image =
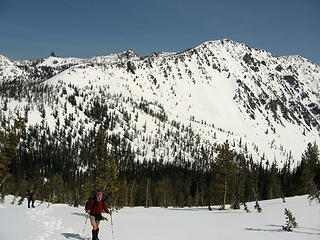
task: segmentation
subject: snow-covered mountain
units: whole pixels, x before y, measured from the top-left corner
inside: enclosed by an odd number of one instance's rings
[[[75,139],[91,129],[97,127],[97,123],[104,123],[108,128],[109,134],[115,134],[129,143],[137,159],[174,160],[178,154],[185,159],[201,158],[202,148],[211,153],[209,157],[215,157],[215,147],[227,139],[238,152],[242,152],[255,160],[284,162],[291,158],[295,161],[299,160],[309,141],[319,143],[320,119],[320,66],[300,56],[277,57],[266,51],[252,48],[244,44],[225,39],[207,42],[182,52],[157,52],[147,56],[140,57],[132,50],[120,53],[94,57],[88,59],[49,57],[44,59],[16,61],[0,56],[1,109],[0,114],[3,123],[18,117],[26,117],[28,126],[41,125],[41,129],[53,132],[63,128]]]

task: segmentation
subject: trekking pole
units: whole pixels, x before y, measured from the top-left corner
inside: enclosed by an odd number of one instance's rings
[[[111,220],[111,224],[112,236],[112,240],[114,240],[114,234],[113,225],[113,221],[112,214],[110,214]]]
[[[88,220],[88,215],[86,215],[86,219],[83,230],[82,235],[83,237],[84,235],[85,228]]]

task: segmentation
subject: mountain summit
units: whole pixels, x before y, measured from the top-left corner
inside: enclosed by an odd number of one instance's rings
[[[56,57],[55,53],[54,52],[50,52],[52,53],[48,56],[55,57]]]

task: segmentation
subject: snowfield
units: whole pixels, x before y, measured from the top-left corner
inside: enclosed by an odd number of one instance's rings
[[[309,203],[306,195],[287,198],[284,204],[281,199],[268,200],[259,202],[262,210],[259,214],[254,208],[254,202],[247,203],[248,207],[251,212],[247,213],[244,209],[219,211],[216,207],[210,212],[204,207],[182,208],[145,208],[141,207],[131,208],[124,208],[113,214],[113,235],[110,216],[108,215],[109,221],[101,222],[99,236],[100,240],[108,239],[117,240],[174,240],[178,239],[189,240],[207,240],[216,239],[231,240],[235,239],[256,240],[266,240],[277,239],[285,240],[320,239],[320,204],[315,202]],[[91,227],[88,221],[85,226],[86,216],[82,207],[76,208],[63,204],[55,204],[51,205],[35,203],[36,209],[28,209],[26,201],[22,205],[12,204],[13,196],[7,196],[4,204],[0,204],[0,240],[39,240],[72,239],[84,240],[91,239]],[[299,225],[291,232],[286,232],[281,229],[285,223],[284,208],[290,209]]]

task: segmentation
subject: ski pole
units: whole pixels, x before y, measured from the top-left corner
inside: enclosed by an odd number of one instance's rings
[[[86,219],[83,230],[82,235],[83,237],[84,235],[85,228],[88,220],[88,215],[86,215]]]
[[[114,236],[113,223],[112,213],[110,214],[111,220],[111,224],[112,236],[112,240],[114,240]]]

